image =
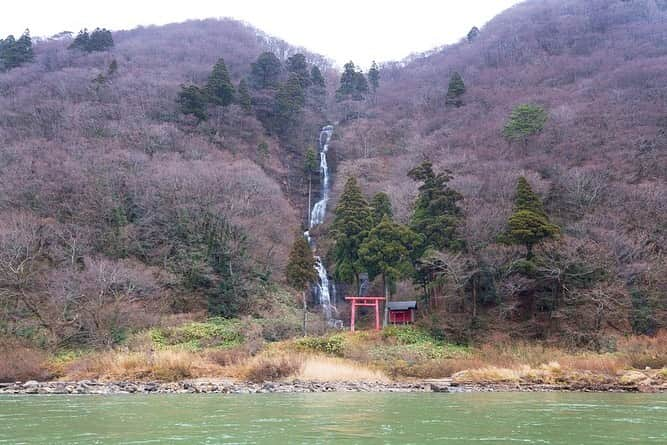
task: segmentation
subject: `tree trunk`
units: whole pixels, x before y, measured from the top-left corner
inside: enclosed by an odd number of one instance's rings
[[[303,302],[303,327],[302,325],[303,331],[303,336],[306,337],[307,335],[307,291],[303,291],[303,296],[302,294]]]
[[[388,304],[390,299],[388,286],[388,282],[385,275],[383,274],[384,297],[385,297],[384,309],[383,326],[385,329],[388,325],[389,319],[389,315]]]
[[[475,319],[477,315],[477,288],[478,282],[476,278],[474,278],[472,282],[472,318]]]

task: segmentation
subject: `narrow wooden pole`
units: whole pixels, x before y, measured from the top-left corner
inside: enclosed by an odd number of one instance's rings
[[[375,330],[380,330],[380,311],[379,307],[380,303],[376,298],[375,303]]]
[[[355,332],[355,321],[356,305],[355,300],[352,300],[351,309],[351,332]]]

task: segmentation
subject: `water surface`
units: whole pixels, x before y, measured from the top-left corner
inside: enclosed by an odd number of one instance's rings
[[[0,444],[321,444],[325,443],[366,444],[560,444],[564,445],[667,444],[667,395],[601,394],[517,394],[513,393],[479,394],[338,394],[199,395],[63,396],[0,396]]]

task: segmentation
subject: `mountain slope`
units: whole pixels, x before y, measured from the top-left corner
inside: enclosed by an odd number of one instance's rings
[[[340,139],[333,144],[339,159],[339,176],[359,175],[369,195],[382,190],[390,192],[397,217],[407,223],[417,186],[405,174],[425,158],[433,160],[438,168],[451,170],[455,178],[451,185],[465,195],[466,217],[461,233],[469,245],[468,254],[492,272],[495,287],[484,323],[495,330],[504,330],[512,320],[519,322],[516,334],[541,337],[551,332],[567,332],[585,341],[598,331],[639,329],[664,324],[667,265],[664,258],[667,239],[667,122],[665,112],[667,93],[667,6],[663,1],[645,0],[620,1],[534,0],[517,5],[491,21],[476,38],[400,63],[386,64],[381,72],[382,82],[376,98],[364,107],[359,118],[339,127]],[[547,211],[563,230],[561,242],[545,247],[544,257],[551,260],[549,278],[526,277],[512,271],[512,264],[522,257],[520,252],[497,243],[506,226],[518,176],[525,175],[547,203]],[[537,104],[549,112],[545,129],[525,146],[508,143],[503,137],[502,130],[514,106],[527,103]],[[453,72],[460,72],[466,85],[462,108],[447,106],[447,87]],[[606,277],[579,284],[568,282],[568,273],[581,265],[588,274],[598,269]],[[451,325],[465,318],[471,296],[465,291],[467,303],[452,302],[448,307]]]
[[[3,301],[0,329],[11,333],[32,328],[48,342],[114,344],[128,327],[151,324],[160,312],[206,309],[206,300],[214,299],[217,312],[228,315],[263,310],[271,305],[268,284],[280,279],[294,233],[300,226],[301,183],[294,182],[294,164],[301,168],[301,141],[284,141],[266,130],[259,120],[236,104],[226,108],[211,108],[209,121],[196,125],[181,114],[176,98],[182,84],[204,85],[214,64],[223,56],[234,87],[250,73],[251,65],[263,51],[273,51],[283,59],[300,50],[233,20],[205,20],[112,33],[116,45],[110,50],[88,53],[68,48],[72,39],[62,38],[36,42],[34,62],[0,74],[0,282]],[[317,132],[323,118],[308,109],[304,115],[304,139]],[[323,57],[304,52],[307,63],[317,65],[326,73],[330,63]]]

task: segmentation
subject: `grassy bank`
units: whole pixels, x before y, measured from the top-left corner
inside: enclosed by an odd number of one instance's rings
[[[617,339],[615,349],[608,352],[570,351],[535,343],[510,343],[502,342],[465,346],[452,344],[432,337],[425,331],[412,327],[391,327],[381,332],[335,333],[329,335],[273,341],[267,340],[261,321],[210,319],[203,321],[190,321],[174,326],[155,328],[135,333],[120,347],[104,351],[61,351],[49,353],[5,340],[0,348],[3,358],[0,362],[0,381],[57,379],[70,380],[92,379],[103,380],[149,380],[172,381],[193,378],[213,377],[255,381],[294,379],[318,381],[378,381],[449,378],[458,383],[513,383],[593,386],[607,384],[640,384],[652,386],[667,384],[667,333],[662,333],[655,337],[625,337]]]

